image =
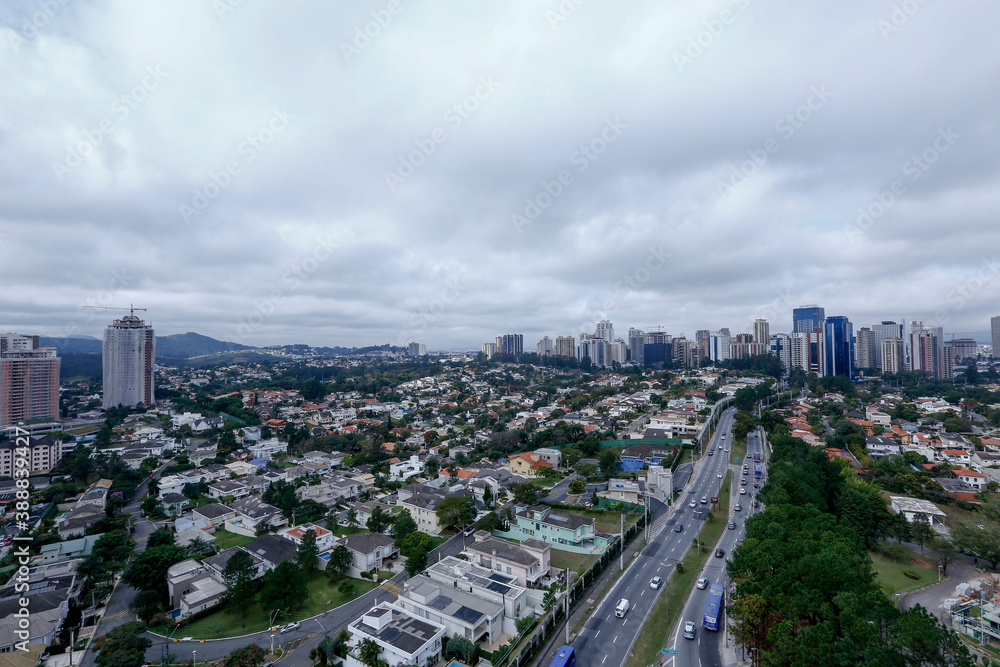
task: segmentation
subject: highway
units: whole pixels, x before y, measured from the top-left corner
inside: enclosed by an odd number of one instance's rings
[[[713,456],[706,454],[696,465],[693,479],[672,510],[657,501],[651,501],[652,515],[649,542],[598,605],[573,644],[577,654],[577,664],[582,667],[604,665],[619,667],[625,664],[632,647],[657,597],[665,587],[667,578],[698,532],[708,506],[700,503],[701,496],[717,496],[728,461],[724,448],[728,446],[735,409],[729,408],[722,415],[710,445],[716,449]],[[616,617],[615,608],[621,598],[629,599],[630,608],[623,618]],[[662,577],[665,583],[657,590],[650,588],[650,580],[656,576]],[[677,524],[682,526],[681,532],[674,532]],[[695,507],[689,506],[693,499]]]
[[[753,487],[755,482],[761,486],[767,474],[759,480],[755,479],[753,455],[755,451],[761,452],[761,464],[766,472],[767,451],[763,441],[763,432],[759,429],[748,434],[747,438],[746,475],[743,470],[743,462],[729,466],[734,482],[731,486],[730,509],[730,520],[736,523],[736,528],[724,531],[717,545],[708,545],[713,552],[718,548],[724,549],[725,555],[721,559],[712,554],[699,577],[708,578],[709,583],[705,589],[693,588],[686,602],[668,647],[678,651],[678,656],[672,656],[663,664],[670,667],[709,667],[726,665],[721,652],[726,641],[725,624],[727,620],[724,613],[719,621],[719,631],[705,630],[702,623],[711,585],[720,584],[726,588],[728,598],[730,583],[725,569],[729,558],[736,547],[736,541],[744,537],[746,519],[763,509],[763,505],[755,508],[753,499],[759,489]],[[682,634],[685,621],[695,622],[695,639],[685,639]],[[735,511],[736,502],[742,505],[741,511]],[[738,480],[747,480],[745,487]],[[746,489],[746,495],[740,493],[740,489]]]

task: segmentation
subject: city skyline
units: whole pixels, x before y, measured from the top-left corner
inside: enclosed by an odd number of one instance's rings
[[[994,248],[1000,244],[998,169],[1000,93],[993,79],[1000,55],[992,45],[1000,17],[985,1],[955,7],[916,3],[913,14],[858,0],[819,7],[762,6],[742,0],[674,7],[649,2],[620,7],[568,3],[484,8],[455,2],[432,9],[400,3],[335,6],[179,2],[161,5],[21,1],[0,6],[0,67],[8,92],[0,122],[0,244],[5,260],[4,329],[50,336],[101,335],[102,318],[84,305],[141,305],[161,332],[193,332],[252,346],[292,343],[345,347],[423,341],[436,350],[474,349],[500,331],[522,331],[530,348],[542,335],[577,335],[604,319],[691,336],[698,329],[751,332],[755,318],[769,319],[772,331],[789,331],[791,308],[813,302],[858,324],[920,320],[948,331],[984,332],[1000,292]]]

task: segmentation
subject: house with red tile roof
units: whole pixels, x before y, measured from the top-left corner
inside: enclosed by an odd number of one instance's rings
[[[977,471],[962,467],[953,469],[952,472],[958,479],[975,488],[980,490],[985,487],[988,481],[987,476]]]

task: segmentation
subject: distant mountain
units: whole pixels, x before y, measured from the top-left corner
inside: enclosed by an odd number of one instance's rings
[[[157,357],[185,359],[198,356],[254,349],[253,347],[219,340],[193,332],[188,332],[183,334],[176,334],[156,337],[156,351]]]
[[[187,359],[192,357],[227,352],[254,349],[253,347],[230,342],[221,341],[193,332],[156,337],[156,348],[157,358],[170,359]],[[55,347],[60,355],[71,354],[101,354],[103,344],[100,339],[79,337],[69,338],[39,337],[39,345],[45,347]]]

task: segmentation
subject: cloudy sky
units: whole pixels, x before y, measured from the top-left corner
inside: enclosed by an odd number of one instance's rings
[[[380,0],[362,3],[207,0],[152,3],[28,0],[0,5],[0,244],[3,260],[2,330],[49,335],[97,335],[114,314],[82,306],[137,304],[161,335],[191,331],[246,344],[361,345],[421,341],[431,349],[473,349],[502,332],[522,332],[529,348],[543,335],[577,335],[607,317],[617,329],[662,327],[672,335],[722,327],[748,332],[755,317],[769,318],[772,332],[790,329],[792,306],[815,303],[864,327],[883,319],[922,319],[958,333],[987,331],[989,316],[999,314],[1000,156],[1000,15],[993,1],[862,0],[816,3],[711,0],[697,3],[573,1],[497,2]]]

